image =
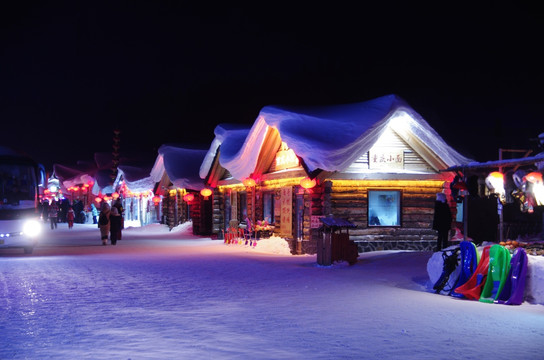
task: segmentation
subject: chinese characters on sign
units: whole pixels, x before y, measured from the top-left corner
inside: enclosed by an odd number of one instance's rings
[[[369,151],[369,169],[403,169],[404,165],[404,153],[402,149],[394,150],[396,149],[376,149]]]
[[[280,208],[281,214],[280,231],[282,235],[287,236],[292,236],[292,187],[282,187],[281,190],[281,210]]]
[[[287,150],[282,150],[278,151],[276,155],[275,164],[276,170],[281,170],[295,167],[299,166],[299,160],[293,150],[289,149]]]

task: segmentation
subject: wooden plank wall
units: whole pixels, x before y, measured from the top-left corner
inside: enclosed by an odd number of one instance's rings
[[[406,241],[429,240],[434,238],[437,234],[431,229],[434,210],[434,204],[436,193],[442,191],[442,184],[438,181],[429,182],[416,180],[410,181],[403,180],[396,183],[392,181],[383,182],[379,181],[362,181],[352,183],[344,182],[337,186],[330,181],[325,181],[324,192],[324,203],[323,208],[327,214],[347,219],[356,224],[358,228],[350,230],[350,239],[356,241]],[[368,192],[369,188],[373,190],[399,190],[401,194],[401,227],[368,227]]]

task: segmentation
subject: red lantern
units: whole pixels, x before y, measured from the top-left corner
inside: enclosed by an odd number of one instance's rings
[[[212,196],[212,190],[208,188],[205,188],[201,190],[200,193],[204,198],[205,199],[207,199],[211,194]]]
[[[300,186],[304,188],[305,189],[310,189],[316,186],[316,181],[315,179],[311,179],[308,177],[305,178],[303,178],[300,182]]]
[[[100,203],[102,200],[102,198],[98,197],[96,197],[95,200],[95,202]]]
[[[160,202],[160,200],[161,200],[159,196],[154,196],[152,199],[152,200],[156,207]]]
[[[542,183],[543,181],[542,174],[538,172],[532,172],[528,174],[525,177],[526,180],[532,183]]]
[[[190,193],[186,193],[188,194],[184,195],[183,200],[188,203],[193,201],[194,199],[194,194]]]
[[[119,193],[115,192],[113,193],[112,194],[112,198],[115,200],[119,198]]]

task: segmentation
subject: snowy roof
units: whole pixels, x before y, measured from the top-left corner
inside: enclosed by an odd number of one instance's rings
[[[215,137],[201,165],[199,173],[201,179],[205,179],[208,175],[213,165],[214,160],[220,148],[220,164],[222,158],[230,158],[238,153],[246,138],[250,130],[250,127],[241,125],[224,123],[225,124],[218,124],[214,130]]]
[[[83,166],[78,165],[72,166],[63,165],[59,164],[54,164],[53,167],[55,175],[57,176],[61,183],[65,188],[70,188],[70,187],[86,183],[93,181],[97,171],[96,165],[94,168],[89,168],[87,165]]]
[[[195,190],[200,190],[204,188],[204,183],[199,176],[199,171],[208,150],[188,148],[181,144],[164,144],[159,149],[157,158],[150,174],[151,178],[154,182],[159,182],[165,171],[170,180],[176,187]]]
[[[122,175],[126,185],[130,191],[136,193],[149,191],[154,189],[155,183],[150,174],[152,169],[153,161],[145,156],[138,156],[137,158],[131,159],[120,159],[120,163],[118,166],[119,176]]]
[[[110,193],[114,191],[112,178],[113,156],[111,153],[95,153],[92,161],[78,161],[76,165],[70,166],[58,164],[53,165],[55,174],[66,188],[84,183],[94,182],[92,193],[96,195],[100,192],[105,193]],[[141,192],[153,189],[154,184],[150,180],[150,171],[152,160],[147,159],[150,157],[142,154],[132,154],[120,158],[120,162],[118,166],[119,171],[123,176],[130,190],[134,192]]]
[[[514,159],[509,159],[499,160],[484,162],[468,162],[468,163],[450,167],[446,171],[466,170],[471,169],[489,168],[506,167],[518,166],[529,165],[534,165],[540,169],[542,169],[544,165],[544,151],[534,156]]]
[[[223,141],[221,148],[220,162],[236,179],[242,179],[251,175],[257,164],[260,150],[269,127],[278,130],[282,140],[302,159],[310,172],[319,169],[332,172],[345,170],[363,154],[368,151],[388,127],[392,127],[397,133],[406,135],[408,139],[417,138],[419,146],[425,146],[441,160],[445,167],[466,163],[471,161],[450,147],[431,127],[426,121],[403,100],[395,95],[388,95],[373,100],[353,104],[313,107],[297,107],[267,106],[262,109],[242,145],[233,141],[229,142]]]

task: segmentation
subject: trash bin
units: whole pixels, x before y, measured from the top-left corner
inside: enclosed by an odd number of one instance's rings
[[[345,219],[327,216],[319,219],[323,224],[320,228],[320,235],[317,246],[317,263],[320,265],[328,266],[337,261],[346,261],[351,265],[357,262],[358,252],[357,246],[353,241],[349,240],[349,228],[354,228],[357,226]]]

